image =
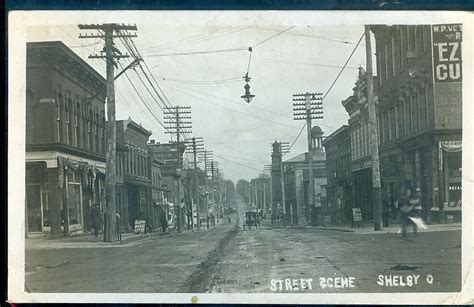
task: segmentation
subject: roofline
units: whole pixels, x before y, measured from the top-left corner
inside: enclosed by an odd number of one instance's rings
[[[341,133],[345,130],[349,128],[349,125],[343,125],[323,140],[322,143],[324,145],[331,141],[331,140],[335,138],[335,136]]]
[[[98,79],[106,86],[106,79],[98,72],[88,63],[73,51],[66,45],[61,41],[43,41],[41,42],[27,42],[27,49],[40,48],[59,48],[66,52],[69,56],[84,66]]]
[[[141,125],[136,122],[130,118],[129,119],[123,120],[116,120],[116,124],[117,123],[121,122],[126,123],[127,126],[131,124],[133,126],[139,130],[140,130],[149,137],[150,136],[153,134],[151,130],[148,130]],[[123,127],[124,129],[127,127]]]

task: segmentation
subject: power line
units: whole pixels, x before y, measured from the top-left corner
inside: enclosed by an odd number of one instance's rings
[[[214,155],[229,162],[233,163],[240,166],[247,167],[247,168],[259,171],[261,171],[261,170],[244,164],[237,162],[234,161],[227,158],[225,158],[222,156],[214,153]]]
[[[176,45],[180,43],[184,43],[184,45],[203,41],[213,39],[231,34],[237,32],[245,30],[254,26],[248,26],[241,29],[238,28],[236,29],[231,26],[209,33],[203,33],[187,38],[173,42],[168,43],[164,44],[154,47],[144,49],[144,50],[148,50],[163,49],[164,46],[171,46]]]
[[[333,82],[332,83],[329,88],[326,92],[322,98],[322,101],[325,101],[324,100],[331,90],[337,81],[344,70],[346,66],[350,60],[357,49],[361,41],[365,34],[364,32],[349,56],[345,63]],[[295,139],[292,143],[289,149],[291,150],[291,149],[298,139],[302,132],[306,126],[306,121]]]
[[[226,98],[213,95],[205,93],[202,92],[197,90],[188,88],[181,85],[178,85],[174,84],[174,86],[190,91],[206,96],[230,102],[242,106],[242,103]],[[286,114],[284,114],[276,112],[263,108],[258,107],[254,105],[247,105],[250,109],[255,109],[266,112],[281,116],[287,118],[292,118]]]
[[[145,101],[143,97],[140,94],[134,84],[129,77],[127,72],[125,72],[125,75],[130,84],[140,99],[146,107],[151,114],[160,125],[161,126],[164,128],[165,127],[164,125],[158,118]]]
[[[311,35],[298,33],[292,33],[288,32],[287,35],[292,35],[297,36],[308,37],[323,40],[334,42],[342,43],[347,44],[356,44],[356,43],[344,40],[340,40],[329,38],[318,36]],[[256,27],[257,29],[261,29],[263,30],[277,32],[278,30],[271,29],[267,28],[260,27]]]
[[[286,32],[295,27],[296,26],[292,26],[287,29],[283,31],[281,31],[278,33],[262,41],[252,46],[252,48],[256,48],[255,47],[260,45]]]
[[[200,51],[188,52],[173,53],[163,54],[149,54],[146,56],[151,57],[155,57],[174,56],[178,56],[189,55],[200,54],[217,53],[230,52],[243,51],[249,49],[247,48],[229,48],[229,49],[209,50]]]
[[[70,48],[75,48],[88,47],[96,45],[100,43],[101,41],[101,39],[99,39],[94,43],[81,45],[71,46],[67,46]]]
[[[193,95],[181,90],[169,85],[165,85],[175,90],[184,94],[202,101],[211,104],[224,108],[232,110],[234,112],[240,113],[244,115],[256,118],[260,120],[261,120],[273,123],[273,124],[280,125],[288,127],[295,129],[299,129],[298,128],[293,126],[273,121],[272,120],[256,116],[254,114],[242,112],[235,109],[229,108],[229,107],[214,103],[211,102],[203,99],[197,96]]]
[[[212,80],[187,80],[177,79],[159,76],[156,77],[162,78],[163,81],[175,82],[184,83],[198,84],[202,84],[217,83],[215,84],[222,83],[232,83],[237,81],[241,81],[242,77],[237,77],[224,79]]]

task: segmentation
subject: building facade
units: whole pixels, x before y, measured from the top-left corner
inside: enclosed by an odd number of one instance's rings
[[[312,218],[311,215],[316,210],[311,210],[309,203],[309,164],[308,153],[304,153],[283,162],[284,181],[285,189],[285,199],[288,204],[291,222],[298,225],[305,225],[310,223]],[[311,129],[312,141],[312,148],[311,153],[313,157],[313,167],[315,202],[315,206],[320,207],[322,216],[327,215],[326,188],[327,183],[326,168],[326,154],[322,146],[322,141],[323,133],[320,127],[315,126]]]
[[[106,86],[104,78],[72,51],[61,42],[27,43],[26,92],[26,195],[25,203],[26,213],[26,233],[48,233],[53,237],[90,230],[90,208],[97,203],[104,209],[105,191],[104,187],[105,171],[105,122],[104,107],[106,92]]]
[[[462,90],[461,55],[462,25],[395,25],[370,27],[375,36],[377,61],[378,99],[377,113],[378,117],[381,175],[383,196],[391,205],[398,198],[401,187],[408,187],[420,194],[423,218],[428,219],[435,218],[444,219],[444,213],[452,215],[460,212],[461,188],[462,118]]]
[[[353,205],[353,198],[351,162],[351,141],[350,126],[344,125],[327,137],[322,143],[325,148],[326,156],[326,161],[327,183],[326,190],[328,214],[331,218],[331,224],[342,224],[350,222]]]
[[[350,164],[352,183],[352,204],[353,208],[360,208],[364,222],[373,220],[372,172],[371,153],[369,130],[369,120],[367,98],[367,91],[366,72],[360,67],[356,81],[353,90],[353,94],[344,100],[342,104],[349,116],[348,124],[349,128],[348,132],[350,136]],[[374,88],[377,89],[376,76],[374,79]],[[375,104],[378,96],[374,95]]]
[[[147,144],[149,151],[155,158],[160,160],[163,163],[161,171],[161,184],[164,194],[163,205],[168,213],[168,226],[172,229],[177,229],[177,219],[180,218],[181,225],[185,225],[185,210],[181,210],[180,205],[184,199],[184,190],[178,180],[181,180],[182,175],[178,163],[178,153],[180,156],[180,160],[183,161],[183,154],[185,149],[185,145],[181,143],[178,147],[176,143],[160,143],[153,141]],[[178,190],[178,184],[180,187]]]
[[[147,147],[148,138],[153,133],[143,127],[129,118],[130,119],[116,121],[117,129],[117,142],[120,142],[121,148],[126,147],[125,158],[122,160],[119,152],[118,160],[123,162],[123,180],[124,184],[122,189],[117,189],[117,198],[123,199],[122,206],[117,205],[118,211],[122,219],[122,225],[132,231],[136,220],[145,220],[147,227],[154,228],[153,222],[152,191],[151,168],[150,159]]]

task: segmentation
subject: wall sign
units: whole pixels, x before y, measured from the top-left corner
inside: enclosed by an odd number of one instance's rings
[[[462,57],[461,53],[462,33],[462,24],[441,24],[441,25],[432,25],[433,43],[433,66],[435,81],[436,83],[451,82],[462,82]]]

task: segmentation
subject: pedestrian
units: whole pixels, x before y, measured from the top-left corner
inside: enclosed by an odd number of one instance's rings
[[[231,217],[228,217],[228,222],[230,225],[231,221]]]
[[[168,227],[168,221],[166,217],[166,214],[164,210],[160,210],[160,219],[161,229],[163,233],[166,232],[166,231]]]
[[[95,204],[91,211],[91,220],[92,228],[94,229],[94,233],[95,237],[98,237],[99,230],[101,227],[102,221],[101,214],[99,206],[99,204]]]
[[[398,203],[401,217],[402,227],[402,237],[406,237],[407,233],[407,229],[408,225],[412,225],[415,236],[417,232],[417,227],[410,218],[414,213],[413,210],[418,201],[413,194],[409,188],[405,190],[402,189]]]
[[[390,192],[387,192],[387,194],[385,194],[385,197],[383,203],[383,227],[388,227],[389,225],[390,206]]]
[[[119,213],[117,211],[116,213],[116,224],[117,240],[120,241],[121,241],[122,237],[121,236],[121,223],[120,219],[121,217]]]

